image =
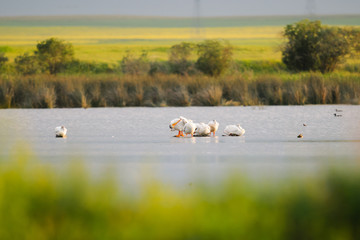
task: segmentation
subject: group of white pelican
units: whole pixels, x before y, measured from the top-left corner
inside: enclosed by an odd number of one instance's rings
[[[178,118],[176,118],[171,121],[169,126],[172,131],[178,131],[178,135],[175,137],[184,137],[184,133],[186,136],[191,135],[191,137],[196,136],[211,136],[212,132],[214,137],[216,132],[219,127],[219,123],[215,120],[210,121],[208,124],[202,123],[204,122],[199,123],[195,123],[191,120],[181,116]],[[240,136],[244,135],[245,131],[239,124],[237,125],[227,125],[223,132],[225,136]],[[58,138],[66,138],[67,130],[64,126],[59,126],[55,128],[55,136]]]
[[[178,134],[174,137],[184,137],[184,133],[186,136],[191,135],[191,137],[196,136],[211,136],[212,132],[214,137],[215,135],[216,130],[217,131],[219,127],[219,123],[215,120],[213,120],[208,123],[207,124],[202,122],[200,123],[195,123],[191,120],[181,116],[177,118],[176,118],[171,121],[169,126],[171,131],[178,131]],[[223,136],[240,136],[244,135],[245,131],[239,124],[235,125],[227,125],[224,130],[223,132]]]

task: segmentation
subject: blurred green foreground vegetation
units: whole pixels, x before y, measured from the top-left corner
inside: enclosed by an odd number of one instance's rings
[[[223,181],[213,184],[196,181],[183,188],[176,187],[156,181],[143,181],[136,193],[131,193],[120,186],[115,174],[103,174],[101,178],[92,176],[80,165],[74,164],[59,171],[50,166],[30,158],[19,156],[10,159],[2,159],[0,170],[0,239],[37,239],[160,239],[333,239],[360,239],[360,178],[359,169],[353,170],[332,171],[309,178],[284,180],[273,184],[260,181],[253,182],[246,178],[231,174]]]

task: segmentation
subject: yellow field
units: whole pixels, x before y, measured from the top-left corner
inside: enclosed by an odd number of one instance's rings
[[[277,16],[235,17],[209,17],[201,18],[201,28],[198,32],[194,27],[194,19],[190,18],[139,17],[119,16],[114,15],[106,16],[97,15],[95,16],[43,16],[21,17],[0,17],[0,51],[5,52],[11,61],[17,56],[26,52],[33,52],[37,43],[51,37],[55,37],[72,43],[75,49],[75,57],[81,60],[114,63],[120,60],[128,49],[139,55],[143,50],[147,51],[150,59],[155,60],[167,60],[169,48],[173,45],[185,41],[195,42],[205,39],[223,39],[229,41],[234,48],[234,58],[241,60],[281,60],[280,45],[282,41],[281,33],[286,25],[308,18],[310,16]],[[360,15],[320,15],[315,17],[325,25],[346,26],[359,26]]]
[[[82,60],[115,63],[120,60],[127,50],[139,53],[144,50],[148,52],[149,59],[160,60],[165,60],[168,56],[168,49],[173,45],[182,41],[198,41],[204,39],[221,39],[228,40],[235,48],[234,54],[236,59],[262,60],[267,59],[279,60],[280,56],[280,52],[276,51],[281,41],[281,35],[282,27],[236,27],[204,28],[197,32],[192,28],[129,28],[107,27],[0,27],[0,46],[7,47],[6,55],[11,61],[17,56],[26,52],[33,52],[37,43],[48,38],[53,37],[59,38],[69,42],[74,45],[76,57]]]
[[[205,28],[200,30],[200,34],[197,34],[193,28],[122,28],[100,27],[16,27],[0,27],[0,45],[27,45],[32,44],[45,38],[54,37],[65,39],[75,44],[90,44],[99,43],[99,41],[110,40],[132,40],[136,39],[147,40],[176,40],[200,38],[243,39],[278,39],[282,30],[282,27],[234,27],[212,28]]]

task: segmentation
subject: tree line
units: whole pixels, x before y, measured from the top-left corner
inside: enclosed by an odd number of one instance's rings
[[[32,54],[26,53],[15,58],[13,66],[16,72],[25,75],[32,75],[40,73],[48,73],[54,75],[65,72],[85,72],[92,71],[96,72],[97,67],[99,72],[113,72],[119,69],[122,73],[133,75],[152,74],[156,72],[163,72],[174,73],[184,75],[199,71],[207,75],[214,76],[219,76],[229,67],[232,54],[232,48],[230,44],[221,42],[216,40],[206,40],[200,43],[196,44],[185,42],[175,45],[170,48],[169,59],[168,63],[162,64],[156,62],[152,64],[149,60],[145,51],[139,56],[135,56],[132,52],[128,51],[119,63],[119,66],[113,68],[107,64],[102,64],[82,62],[74,58],[74,48],[71,44],[56,38],[50,38],[37,44],[36,49]],[[4,53],[0,53],[0,66],[4,72],[5,66],[9,60]],[[189,59],[190,55],[196,50],[198,54],[198,60],[193,64]]]
[[[55,38],[50,38],[37,44],[36,49],[32,54],[26,53],[16,57],[13,64],[8,63],[8,59],[3,52],[0,52],[0,71],[15,72],[24,75],[32,75],[40,73],[48,73],[54,75],[61,73],[104,73],[119,72],[132,75],[142,75],[160,73],[186,75],[194,75],[200,73],[205,75],[217,77],[225,73],[233,65],[233,47],[225,41],[207,40],[197,43],[183,42],[174,45],[170,48],[168,62],[150,62],[145,51],[139,57],[128,51],[116,67],[103,63],[90,63],[81,61],[74,58],[74,49],[71,44]],[[282,55],[282,63],[288,71],[296,72],[307,71],[319,71],[323,73],[334,71],[347,57],[360,53],[360,30],[352,27],[331,27],[322,25],[320,21],[304,20],[296,23],[287,25],[284,30],[283,35],[285,42],[281,47]],[[193,60],[196,53],[197,59]]]

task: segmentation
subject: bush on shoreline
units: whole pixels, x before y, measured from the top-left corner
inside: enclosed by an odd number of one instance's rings
[[[350,55],[359,53],[360,30],[356,28],[344,27],[335,27],[323,26],[320,21],[311,21],[306,19],[294,24],[290,24],[286,26],[283,34],[286,41],[282,48],[282,61],[290,70],[297,71],[321,71],[322,73],[331,72],[335,70],[339,64],[343,62]]]

